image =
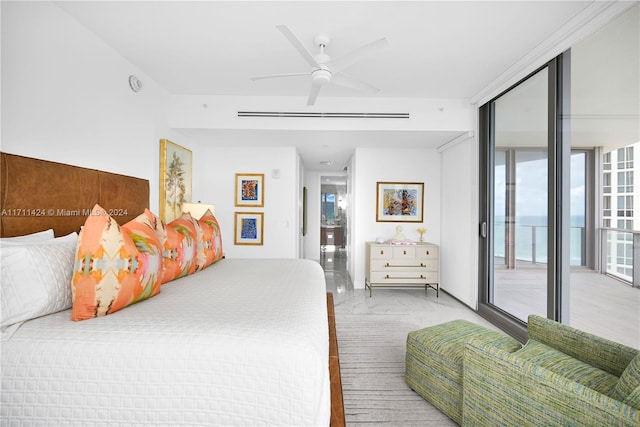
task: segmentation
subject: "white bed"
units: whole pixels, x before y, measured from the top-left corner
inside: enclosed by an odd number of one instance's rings
[[[3,333],[0,412],[1,425],[61,425],[70,426],[109,425],[233,425],[296,426],[309,425],[328,426],[330,421],[329,344],[325,280],[321,266],[309,260],[243,260],[225,259],[193,275],[164,284],[159,295],[107,316],[78,322],[69,321],[69,310],[27,321]]]

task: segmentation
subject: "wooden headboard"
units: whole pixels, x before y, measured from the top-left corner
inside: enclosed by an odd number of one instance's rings
[[[80,230],[93,206],[97,203],[113,216],[119,224],[124,224],[144,211],[149,205],[149,184],[148,180],[65,164],[4,153],[0,153],[0,237],[8,237],[26,234],[53,228],[56,237]]]

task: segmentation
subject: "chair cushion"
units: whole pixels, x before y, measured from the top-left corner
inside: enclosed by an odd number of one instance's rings
[[[596,368],[551,347],[534,340],[529,340],[523,348],[513,354],[538,366],[543,367],[568,379],[576,382],[604,394],[610,395],[618,381],[618,377],[600,369]]]
[[[632,392],[640,386],[640,352],[629,364],[621,376],[614,388],[611,396],[616,399],[623,401],[630,396]]]
[[[639,386],[628,395],[622,402],[638,410],[640,410],[640,386]]]
[[[408,385],[420,395],[458,423],[462,423],[463,375],[463,359],[465,343],[472,339],[479,339],[511,352],[520,348],[521,344],[509,336],[462,319],[456,320],[410,332],[407,338],[406,367],[405,378]]]

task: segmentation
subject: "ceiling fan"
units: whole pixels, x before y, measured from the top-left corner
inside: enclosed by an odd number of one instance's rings
[[[314,105],[316,99],[322,86],[330,83],[358,90],[367,93],[377,93],[379,89],[367,83],[349,76],[341,71],[364,57],[374,53],[388,45],[387,39],[383,38],[364,45],[348,54],[333,60],[323,51],[329,43],[331,38],[323,34],[316,36],[314,41],[319,47],[319,53],[312,55],[286,25],[279,25],[275,27],[286,37],[312,68],[310,72],[267,75],[252,77],[252,80],[310,75],[312,84],[306,105]]]

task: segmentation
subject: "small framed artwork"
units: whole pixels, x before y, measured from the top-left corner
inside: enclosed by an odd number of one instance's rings
[[[242,174],[238,173],[235,175],[236,179],[236,195],[235,206],[264,207],[264,174]]]
[[[164,222],[169,223],[182,214],[182,204],[186,202],[191,202],[192,178],[192,152],[189,150],[166,139],[160,139],[160,217]]]
[[[424,194],[424,183],[384,182],[377,182],[376,211],[376,222],[423,222]]]
[[[235,212],[234,231],[235,239],[234,241],[235,245],[263,245],[263,212]]]

